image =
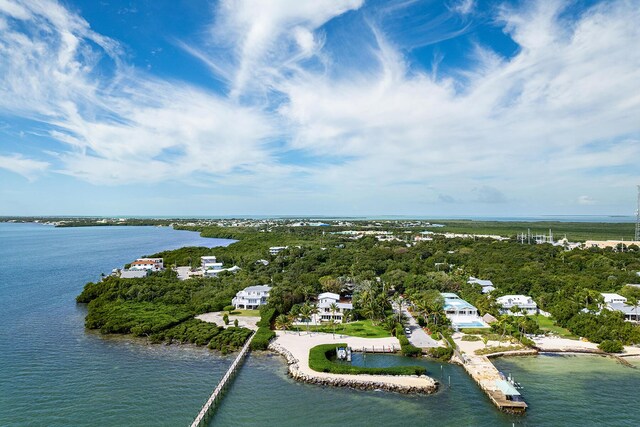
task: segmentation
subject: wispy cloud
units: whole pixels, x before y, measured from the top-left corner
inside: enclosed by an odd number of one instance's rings
[[[4,169],[22,176],[31,181],[33,181],[50,166],[49,163],[37,160],[26,158],[20,154],[13,154],[9,155],[0,155],[0,169]]]
[[[123,61],[118,43],[93,32],[86,21],[54,2],[42,0],[20,4],[6,1],[0,3],[0,12],[6,23],[0,34],[0,112],[25,117],[51,126],[49,136],[68,145],[68,150],[59,153],[60,171],[100,185],[182,178],[198,172],[213,183],[217,176],[251,168],[259,164],[272,162],[266,143],[276,132],[264,113],[253,107],[243,107],[213,93],[182,82],[161,80],[127,66]],[[98,63],[109,63],[106,68]]]

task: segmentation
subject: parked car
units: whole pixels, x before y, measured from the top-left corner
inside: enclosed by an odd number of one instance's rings
[[[405,327],[404,331],[406,335],[407,334],[411,334],[411,329],[409,327]]]

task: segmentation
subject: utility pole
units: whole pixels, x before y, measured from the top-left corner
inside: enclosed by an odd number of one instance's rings
[[[634,241],[640,241],[640,185],[637,186],[638,192],[637,206],[636,217],[636,222],[635,237]]]

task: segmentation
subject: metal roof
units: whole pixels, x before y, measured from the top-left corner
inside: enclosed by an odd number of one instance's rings
[[[515,388],[512,384],[505,380],[499,379],[501,380],[495,380],[495,384],[498,389],[499,390],[506,396],[520,396],[521,394]]]

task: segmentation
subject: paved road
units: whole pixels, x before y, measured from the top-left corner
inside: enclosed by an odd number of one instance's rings
[[[411,331],[407,336],[411,344],[417,347],[424,348],[435,347],[439,347],[439,342],[433,339],[419,326],[417,322],[409,312],[406,308],[403,308],[403,313],[408,320],[409,326],[408,326]]]

